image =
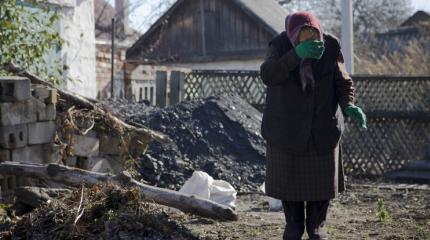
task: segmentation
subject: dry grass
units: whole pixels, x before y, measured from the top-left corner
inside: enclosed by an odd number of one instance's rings
[[[361,45],[357,54],[358,58],[355,62],[355,70],[357,74],[384,75],[415,76],[420,75],[430,75],[430,53],[429,48],[425,49],[424,44],[428,45],[428,40],[425,44],[425,40],[412,42],[401,51],[395,52],[391,54],[389,53],[384,54],[384,50],[368,48],[362,46]],[[376,52],[380,52],[383,54],[373,54]]]
[[[0,235],[0,239],[32,239],[39,240],[62,239],[66,240],[83,239],[152,239],[156,240],[169,239],[181,240],[198,238],[181,224],[171,219],[172,213],[167,214],[164,207],[143,200],[137,189],[121,189],[109,184],[87,188],[75,189],[72,193],[50,201],[19,219],[10,230]]]

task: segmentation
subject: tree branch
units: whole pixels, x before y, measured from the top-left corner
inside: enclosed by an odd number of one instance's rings
[[[118,175],[113,175],[109,174],[92,172],[76,168],[69,167],[61,165],[53,164],[46,165],[10,162],[4,162],[0,164],[0,174],[5,175],[13,175],[27,177],[39,178],[74,186],[79,186],[83,183],[90,185],[102,184],[109,182],[119,187],[130,187],[137,188],[145,200],[152,201],[159,204],[179,209],[184,212],[198,215],[214,219],[223,220],[237,220],[239,216],[230,208],[206,199],[191,195],[180,193],[176,191],[150,186],[139,182],[132,178],[128,172],[124,172]]]

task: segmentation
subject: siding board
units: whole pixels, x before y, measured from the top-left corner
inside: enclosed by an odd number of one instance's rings
[[[169,18],[167,25],[160,34],[160,30],[154,32],[152,36],[146,41],[142,43],[143,58],[156,59],[161,61],[174,58],[178,61],[185,60],[189,58],[198,58],[203,56],[202,47],[202,23],[205,27],[206,48],[207,57],[217,57],[242,56],[253,53],[254,57],[256,52],[264,52],[268,41],[274,37],[272,33],[268,32],[261,23],[254,18],[245,13],[242,9],[230,0],[204,0],[204,6],[205,22],[201,23],[200,6],[200,0],[187,0],[176,9]],[[152,45],[154,51],[149,51]]]

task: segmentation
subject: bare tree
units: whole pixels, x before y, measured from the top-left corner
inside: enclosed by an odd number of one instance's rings
[[[142,33],[162,15],[176,0],[165,0],[161,1],[145,0],[128,0],[126,12],[126,17],[123,13],[116,12],[115,5],[115,0],[94,0],[96,8],[95,26],[102,32],[96,33],[96,38],[106,34],[110,35],[111,29],[111,19],[115,17],[116,34],[116,38],[121,39],[125,39],[129,34],[133,35]],[[125,20],[129,21],[133,19],[132,24],[128,24],[131,28],[126,33],[123,28]]]
[[[142,32],[144,31],[152,24],[162,15],[167,11],[169,7],[173,5],[177,0],[150,1],[146,0],[134,0],[133,3],[129,5],[129,9],[130,17],[136,18],[139,19],[138,24],[140,25],[135,26],[137,31]],[[144,5],[150,9],[148,12],[149,14],[145,16],[141,16],[137,14],[137,9],[138,9],[143,6]]]
[[[353,0],[354,32],[358,35],[365,35],[385,31],[390,28],[396,27],[410,15],[412,14],[412,9],[411,0]],[[278,0],[278,2],[291,12],[301,10],[313,12],[323,23],[323,25],[328,32],[331,32],[337,35],[340,33],[340,0],[311,0],[307,1],[299,0]]]

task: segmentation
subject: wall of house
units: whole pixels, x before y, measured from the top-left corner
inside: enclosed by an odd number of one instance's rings
[[[129,88],[129,95],[125,97],[133,101],[139,101],[146,100],[155,105],[156,87],[156,83],[155,83],[157,71],[167,71],[167,79],[170,79],[170,73],[173,71],[179,71],[187,73],[192,70],[190,69],[181,67],[169,66],[141,65],[133,65],[129,63],[127,67],[127,71],[126,76],[129,79],[127,88]],[[170,90],[168,82],[167,91],[167,99],[169,99]]]
[[[264,59],[260,59],[255,59],[233,60],[214,61],[208,62],[183,63],[178,63],[166,65],[169,67],[174,68],[185,68],[195,70],[251,70],[259,70],[262,63]]]
[[[62,55],[63,63],[69,67],[69,68],[65,75],[66,80],[64,84],[64,88],[87,97],[95,98],[97,93],[96,88],[96,71],[95,54],[96,56],[94,17],[94,4],[92,0],[77,0],[71,1],[69,0],[64,2],[58,1],[58,3],[52,2],[59,5],[62,17],[60,22],[61,35],[68,43],[63,46]]]
[[[254,57],[263,57],[269,41],[273,38],[273,34],[268,32],[264,25],[248,15],[236,4],[229,0],[209,0],[203,2],[203,6],[200,5],[200,1],[187,1],[179,6],[173,11],[172,15],[145,38],[140,41],[138,46],[130,49],[127,59],[132,60],[142,60],[149,59],[160,62],[187,61],[213,61],[217,59],[226,59],[239,56]],[[204,15],[202,16],[202,7]]]
[[[112,59],[111,50],[111,45],[105,42],[98,41],[96,46],[96,68],[97,90],[97,99],[103,99],[110,98],[111,94],[111,57]],[[126,48],[119,48],[115,50],[114,61],[114,95],[116,98],[120,98],[124,97],[124,76],[125,56]]]

